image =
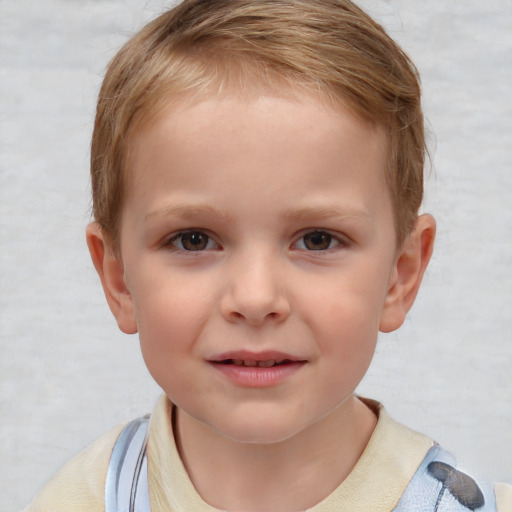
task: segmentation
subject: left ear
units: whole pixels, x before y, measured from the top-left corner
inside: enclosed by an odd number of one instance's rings
[[[390,332],[399,328],[403,323],[408,312],[413,304],[419,289],[423,276],[431,257],[433,249],[436,229],[435,219],[427,213],[418,217],[413,230],[403,243],[398,253],[391,277],[389,287],[379,325],[379,331],[384,332]]]
[[[92,261],[100,278],[103,289],[109,306],[116,320],[121,331],[127,334],[133,334],[137,332],[137,326],[135,317],[133,300],[129,290],[125,283],[124,268],[121,258],[114,250],[111,243],[97,222],[93,222],[86,228],[86,238]]]

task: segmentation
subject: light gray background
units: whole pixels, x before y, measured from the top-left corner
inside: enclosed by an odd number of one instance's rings
[[[120,335],[107,307],[86,250],[84,229],[89,217],[88,150],[96,94],[107,62],[129,35],[170,3],[162,0],[0,0],[0,441],[0,509],[13,512],[28,502],[42,483],[71,456],[111,426],[151,410],[159,391],[144,368],[136,338]],[[437,217],[439,229],[436,251],[418,300],[404,327],[397,333],[383,336],[372,367],[359,392],[383,401],[394,417],[437,439],[477,475],[497,480],[512,481],[512,139],[512,0],[388,1],[362,0],[358,3],[374,14],[409,53],[422,72],[425,110],[428,119],[434,167],[427,190],[426,209]]]

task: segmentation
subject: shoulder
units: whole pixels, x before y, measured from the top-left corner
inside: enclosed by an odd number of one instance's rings
[[[391,419],[380,404],[367,400],[363,400],[369,407],[377,411],[379,422],[371,442],[378,442],[379,453],[386,452],[386,467],[391,469],[393,483],[390,478],[385,487],[389,490],[395,487],[400,499],[395,508],[391,507],[395,512],[406,512],[422,510],[435,510],[439,512],[467,512],[474,509],[483,512],[512,512],[512,485],[501,483],[492,484],[488,482],[474,480],[465,470],[461,471],[457,466],[456,461],[449,453],[432,440],[407,428]],[[400,473],[396,468],[397,464],[401,467],[408,466],[407,471]],[[375,451],[371,454],[375,459]],[[390,463],[395,461],[395,467]]]
[[[413,477],[394,512],[408,512],[414,510],[434,510],[438,512],[466,512],[470,511],[493,512],[512,512],[512,486],[504,484],[497,484],[493,486],[489,483],[475,480],[468,474],[458,469],[454,458],[439,446],[435,445],[428,453]]]
[[[512,511],[512,484],[496,483],[494,486],[494,493],[496,498],[497,512],[508,512]]]
[[[105,479],[113,447],[124,425],[119,425],[106,433],[70,460],[51,478],[24,512],[104,512]]]

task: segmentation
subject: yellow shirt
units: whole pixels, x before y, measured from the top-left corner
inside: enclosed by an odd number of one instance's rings
[[[364,452],[350,474],[330,495],[309,510],[309,512],[389,512],[396,506],[418,467],[433,444],[432,440],[407,428],[391,419],[377,402],[364,401],[379,414],[377,425]],[[123,427],[119,426],[111,430],[68,462],[44,487],[24,512],[104,512],[104,487],[108,464],[112,448]],[[194,488],[181,461],[174,440],[171,417],[173,404],[163,395],[158,402],[151,417],[148,433],[148,452],[150,497],[152,512],[220,512],[203,501]],[[496,484],[495,489],[498,505],[498,512],[512,512],[512,485]]]

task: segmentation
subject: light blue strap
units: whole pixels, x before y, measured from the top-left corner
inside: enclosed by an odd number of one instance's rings
[[[467,478],[467,475],[463,475],[455,469],[455,460],[437,444],[430,449],[393,512],[468,512],[472,510],[476,512],[496,512],[496,506],[494,493],[490,487],[478,486],[483,495],[485,503],[478,508],[469,508],[461,503],[440,480],[436,479],[428,469],[430,464],[435,461],[445,464],[455,472]]]
[[[105,512],[150,512],[149,492],[147,474],[146,438],[149,418],[147,416],[132,421],[123,429],[116,442],[113,449],[107,473],[105,488]]]

